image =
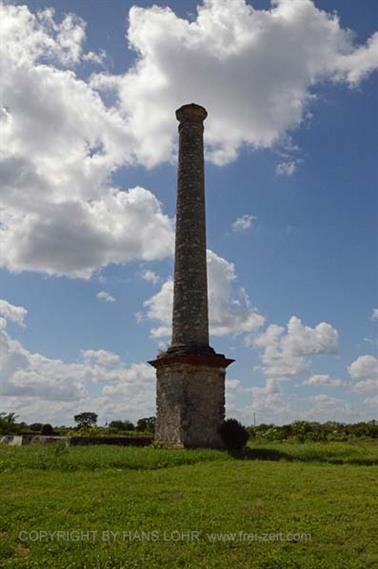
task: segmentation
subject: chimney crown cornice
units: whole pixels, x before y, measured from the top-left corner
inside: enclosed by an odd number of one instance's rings
[[[207,112],[205,108],[201,106],[194,103],[190,103],[182,106],[176,112],[176,116],[177,120],[181,123],[190,122],[201,123],[205,120],[207,116]]]

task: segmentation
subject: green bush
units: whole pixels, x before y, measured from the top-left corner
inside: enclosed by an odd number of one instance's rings
[[[243,448],[246,444],[249,438],[249,434],[247,430],[240,422],[235,419],[229,419],[224,421],[219,428],[219,433],[222,439],[224,445],[227,449],[231,450],[235,450]]]

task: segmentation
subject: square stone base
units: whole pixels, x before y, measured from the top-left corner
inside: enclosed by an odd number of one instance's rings
[[[225,368],[233,360],[227,360],[224,356],[216,355],[209,357],[191,357],[159,358],[151,363],[157,370],[157,417],[155,431],[155,441],[165,445],[186,448],[204,447],[209,448],[222,448],[222,442],[217,429],[224,420],[225,414]]]

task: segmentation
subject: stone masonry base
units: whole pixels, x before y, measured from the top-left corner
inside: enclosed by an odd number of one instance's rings
[[[231,361],[220,355],[206,357],[197,356],[189,357],[159,358],[151,363],[157,370],[157,418],[155,432],[155,441],[164,445],[185,448],[205,447],[210,448],[222,448],[222,442],[218,432],[219,425],[223,422],[225,414],[225,369]]]

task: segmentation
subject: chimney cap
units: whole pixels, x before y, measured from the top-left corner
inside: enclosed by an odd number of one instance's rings
[[[207,118],[207,113],[206,109],[202,106],[194,103],[190,103],[182,106],[176,111],[176,118],[180,123],[185,122],[192,122],[201,123]]]

